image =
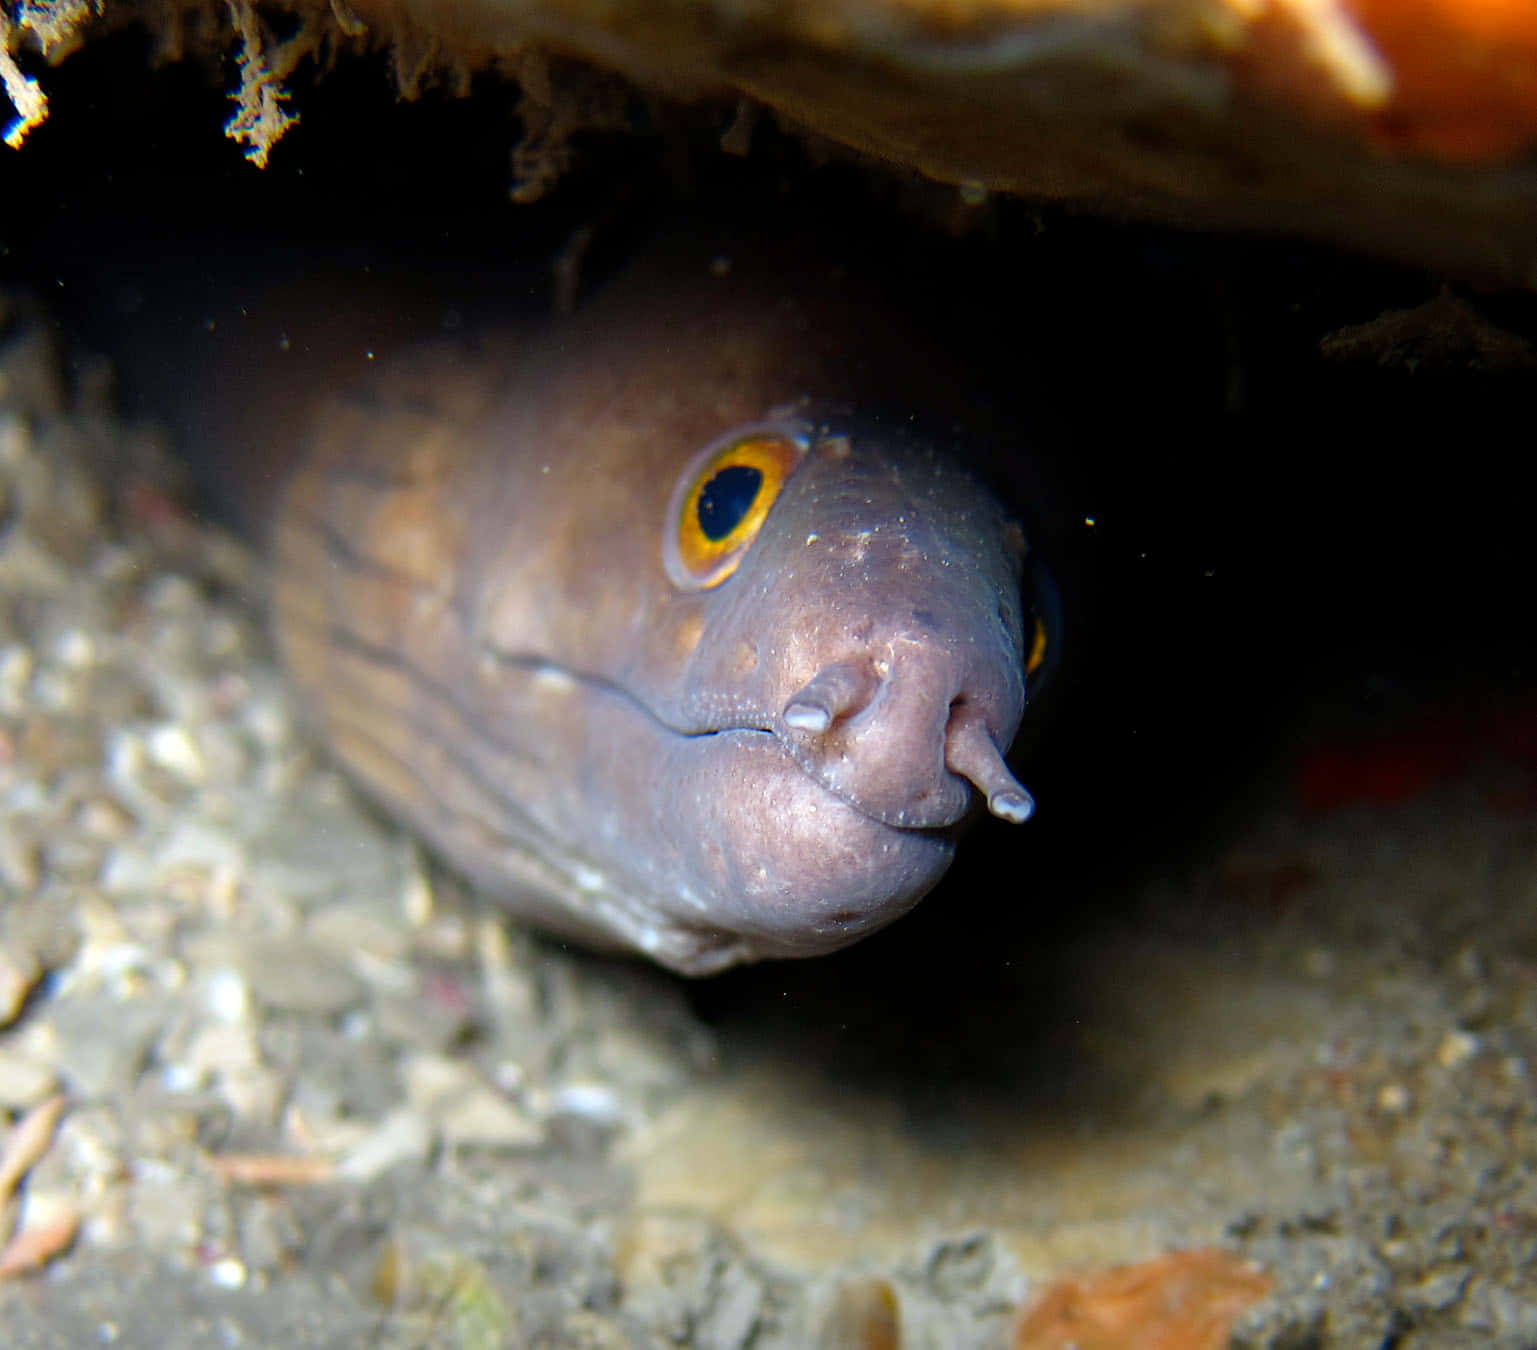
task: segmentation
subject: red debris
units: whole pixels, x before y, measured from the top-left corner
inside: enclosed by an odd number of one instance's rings
[[[1390,731],[1374,736],[1315,748],[1303,754],[1296,768],[1296,793],[1302,808],[1321,813],[1362,806],[1393,808],[1471,776],[1475,770],[1494,772],[1502,780],[1485,791],[1485,801],[1494,811],[1526,811],[1537,807],[1537,701],[1529,697],[1487,700],[1473,713],[1465,705],[1432,708]]]
[[[1101,1273],[1059,1280],[1024,1315],[1014,1331],[1013,1350],[1226,1350],[1237,1319],[1273,1289],[1273,1277],[1253,1264],[1221,1250],[1201,1249],[1173,1253]]]

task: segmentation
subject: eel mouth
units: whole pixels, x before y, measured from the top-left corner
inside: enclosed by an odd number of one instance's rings
[[[902,699],[897,681],[873,666],[844,661],[826,665],[789,697],[778,715],[691,726],[670,721],[637,692],[605,676],[552,663],[545,658],[484,645],[485,652],[499,664],[602,691],[618,698],[660,731],[685,739],[752,733],[773,737],[807,777],[845,806],[876,823],[904,831],[940,831],[957,824],[972,809],[971,786],[981,793],[991,814],[1018,824],[1034,812],[1034,799],[1010,772],[995,742],[981,704],[960,691],[945,699]]]
[[[980,793],[990,813],[1010,823],[1022,823],[1033,815],[1036,803],[1027,789],[1013,776],[996,745],[980,709],[960,698],[947,707],[934,755],[914,774],[893,776],[873,792],[867,789],[871,768],[879,771],[883,764],[855,765],[856,772],[844,773],[852,764],[845,751],[850,738],[839,735],[839,718],[806,717],[805,689],[791,698],[782,717],[766,724],[751,721],[690,730],[669,725],[634,698],[630,700],[675,736],[693,738],[752,733],[772,738],[806,777],[829,796],[874,823],[903,832],[942,832],[960,823],[973,809],[972,787]]]

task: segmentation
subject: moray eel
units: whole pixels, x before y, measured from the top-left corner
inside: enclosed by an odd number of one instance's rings
[[[1021,822],[1033,806],[1002,760],[1025,708],[1024,534],[1002,505],[944,453],[956,423],[920,417],[944,369],[933,344],[898,340],[845,294],[812,305],[744,268],[671,265],[642,271],[551,331],[418,349],[319,410],[276,510],[274,604],[277,643],[307,710],[347,770],[463,873],[532,924],[595,946],[636,950],[681,973],[704,975],[750,959],[824,954],[874,931],[914,906],[947,869],[976,788],[996,816]]]

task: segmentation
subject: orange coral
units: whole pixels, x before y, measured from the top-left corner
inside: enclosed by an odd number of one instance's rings
[[[1221,1350],[1228,1345],[1233,1325],[1246,1310],[1272,1290],[1273,1278],[1253,1265],[1220,1250],[1200,1249],[1173,1253],[1096,1275],[1059,1280],[1024,1314],[1015,1331],[1013,1350],[1178,1350]]]
[[[1299,110],[1315,119],[1362,131],[1378,148],[1467,163],[1510,157],[1537,143],[1537,5],[1528,0],[1220,0],[1207,19],[1212,32],[1220,35],[1239,81],[1278,105]],[[1237,22],[1237,29],[1223,27],[1218,15]],[[1158,12],[1162,0],[1149,0],[1150,12]]]
[[[1348,7],[1394,72],[1394,92],[1390,104],[1374,119],[1374,130],[1382,143],[1459,160],[1477,160],[1512,154],[1537,141],[1537,5],[1530,0],[1347,0]]]

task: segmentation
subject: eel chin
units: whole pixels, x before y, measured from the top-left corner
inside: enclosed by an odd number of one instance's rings
[[[819,955],[852,943],[905,914],[935,885],[955,857],[955,829],[904,828],[883,822],[835,794],[800,766],[791,751],[774,734],[751,730],[729,730],[708,735],[677,738],[657,787],[656,836],[678,865],[699,926],[728,931],[738,939],[738,959]]]

